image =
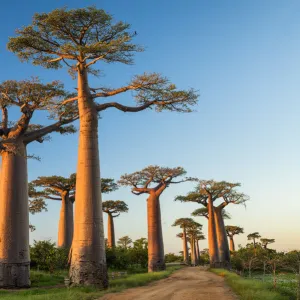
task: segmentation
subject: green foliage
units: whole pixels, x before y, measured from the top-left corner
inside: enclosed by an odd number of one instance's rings
[[[165,261],[166,263],[181,262],[183,258],[181,257],[183,256],[176,255],[173,253],[169,253],[165,254]]]
[[[234,273],[229,272],[228,270],[218,269],[211,269],[212,272],[225,278],[225,280],[235,293],[239,295],[239,299],[244,300],[287,300],[292,299],[287,296],[282,294],[278,291],[273,290],[272,284],[256,280],[248,279],[241,277]]]
[[[30,247],[31,267],[51,272],[55,270],[65,269],[67,268],[68,256],[69,250],[64,248],[57,248],[54,243],[49,240],[43,241],[34,241],[34,245]]]
[[[114,179],[108,178],[101,178],[101,192],[104,193],[109,193],[114,191],[118,189],[118,185],[114,182]]]
[[[226,229],[227,236],[232,237],[235,235],[241,234],[244,233],[244,229],[240,227],[231,225],[227,225],[226,227],[225,225],[225,231]]]
[[[128,208],[127,204],[124,201],[118,200],[115,201],[110,200],[102,202],[102,208],[103,212],[110,214],[114,217],[118,217],[121,212],[128,212]]]
[[[146,270],[148,263],[148,244],[146,238],[141,238],[133,242],[133,247],[127,247],[121,246],[113,248],[106,248],[106,254],[107,264],[110,269],[119,270],[126,270],[132,273],[138,273]]]

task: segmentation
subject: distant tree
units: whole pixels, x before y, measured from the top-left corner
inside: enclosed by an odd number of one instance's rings
[[[40,212],[45,211],[47,211],[47,205],[44,200],[42,196],[42,193],[38,192],[30,182],[28,186],[29,206],[29,213],[31,213],[33,215]],[[35,231],[36,229],[35,225],[29,224],[29,228],[31,232]]]
[[[149,166],[142,170],[131,174],[124,174],[119,181],[119,185],[132,186],[132,192],[136,195],[140,195],[145,193],[149,195],[147,200],[148,228],[148,272],[160,271],[165,269],[164,252],[161,218],[160,203],[160,196],[165,189],[172,184],[175,184],[190,180],[189,178],[181,179],[183,180],[176,181],[177,177],[185,176],[186,172],[182,167],[170,168],[155,166]]]
[[[127,204],[123,201],[119,200],[115,201],[109,200],[108,201],[104,201],[102,204],[102,208],[103,212],[107,213],[108,217],[108,231],[107,235],[108,239],[108,244],[106,245],[110,248],[115,247],[115,234],[114,221],[113,219],[117,217],[123,212],[128,212],[128,208]]]
[[[35,180],[31,182],[33,186],[37,187],[42,188],[41,193],[43,197],[50,200],[54,200],[61,201],[61,205],[59,222],[58,231],[58,247],[70,248],[72,243],[73,235],[73,229],[74,225],[73,220],[73,205],[75,194],[76,174],[71,174],[69,178],[67,178],[60,176],[40,176]]]
[[[198,234],[196,234],[195,238],[196,250],[198,263],[200,263],[200,257],[201,253],[200,255],[199,241],[201,240],[205,240],[205,237],[203,233],[202,232],[198,232]]]
[[[202,235],[201,228],[202,230],[202,225],[194,221],[187,226],[187,235],[188,235],[191,247],[191,262],[192,266],[196,266],[199,262],[199,259],[197,249],[197,237],[200,235]]]
[[[195,202],[200,204],[207,208],[207,211],[204,210],[200,213],[208,218],[208,237],[210,253],[210,261],[211,267],[223,267],[230,268],[230,254],[223,216],[224,215],[223,211],[226,206],[230,204],[244,204],[248,199],[248,197],[242,193],[238,193],[235,189],[241,185],[238,183],[232,183],[224,181],[217,182],[212,180],[200,180],[195,190],[195,191],[189,193],[185,196],[177,196],[174,200],[185,202]],[[217,199],[221,199],[224,201],[217,206],[212,205]]]
[[[109,193],[117,190],[118,189],[118,185],[114,182],[114,179],[110,178],[101,178],[101,192],[104,193]]]
[[[173,253],[169,253],[165,254],[165,259],[166,263],[180,262],[181,261],[181,257]]]
[[[146,238],[142,238],[135,240],[133,243],[133,248],[139,248],[144,249],[148,248],[148,242]]]
[[[66,98],[67,93],[64,90],[62,84],[56,81],[45,84],[41,83],[36,77],[35,79],[18,81],[12,80],[5,81],[0,84],[0,110],[2,114],[2,120],[0,126],[0,144],[2,161],[0,189],[0,213],[2,220],[0,224],[1,239],[0,248],[0,273],[3,274],[0,283],[0,287],[13,287],[18,288],[30,286],[29,273],[30,264],[29,251],[29,220],[27,164],[27,158],[39,158],[35,156],[27,154],[27,146],[31,143],[36,141],[42,143],[50,138],[48,134],[53,132],[66,133],[71,133],[75,131],[75,128],[71,126],[65,126],[77,118],[76,110],[69,110],[70,107],[61,108],[57,105]],[[43,111],[45,115],[52,119],[52,124],[47,126],[32,123],[33,116],[39,111]],[[20,116],[16,119],[9,118],[17,115],[14,110],[20,110]]]
[[[231,225],[227,225],[229,226],[225,226],[226,231],[228,238],[229,236],[230,242],[230,251],[233,252],[235,251],[235,246],[233,237],[236,235],[244,233],[244,229],[240,227]]]
[[[275,243],[275,239],[261,238],[260,240],[262,245],[264,249],[267,249],[267,246],[270,244]]]
[[[194,90],[177,90],[175,85],[169,82],[168,79],[156,73],[135,76],[127,86],[113,89],[102,86],[93,89],[89,85],[89,75],[97,75],[99,71],[93,67],[98,62],[132,64],[134,52],[142,52],[142,48],[132,43],[132,38],[136,35],[129,31],[130,25],[122,22],[114,23],[111,15],[107,14],[104,10],[93,7],[86,8],[66,10],[66,8],[56,9],[48,13],[35,13],[32,24],[18,29],[16,37],[11,37],[8,44],[8,49],[17,54],[22,61],[30,61],[35,65],[56,69],[66,65],[73,76],[77,76],[78,97],[70,98],[67,103],[77,100],[80,116],[78,164],[77,177],[77,196],[75,218],[75,226],[70,275],[71,284],[99,285],[105,288],[108,284],[105,257],[104,236],[101,207],[99,154],[98,141],[98,113],[110,108],[114,108],[124,112],[137,112],[150,108],[154,108],[159,112],[164,110],[180,112],[191,112],[191,107],[196,105],[198,96]],[[96,98],[107,99],[127,91],[135,91],[136,105],[128,106],[118,102],[112,101],[96,103]],[[97,274],[97,276],[86,276],[87,273],[92,274]],[[80,235],[84,233],[84,238]],[[81,259],[84,255],[85,259]]]
[[[181,229],[182,227],[183,233],[182,231],[183,249],[184,263],[188,265],[190,263],[189,260],[188,250],[187,235],[186,233],[187,229],[194,221],[192,218],[179,218],[178,220],[177,218],[172,226],[180,226]]]
[[[119,246],[125,249],[127,249],[130,244],[132,243],[132,239],[128,236],[124,236],[120,238],[119,237],[118,244]]]
[[[247,238],[249,239],[247,240],[253,241],[253,245],[255,249],[257,244],[256,241],[257,239],[261,238],[261,237],[258,232],[256,232],[248,234]]]

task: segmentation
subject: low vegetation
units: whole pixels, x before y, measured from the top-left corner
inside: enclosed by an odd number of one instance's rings
[[[226,282],[232,289],[240,298],[242,300],[285,300],[296,299],[282,293],[281,290],[274,290],[272,283],[268,282],[260,281],[254,279],[246,278],[240,276],[234,273],[224,269],[211,269],[212,272],[220,276],[224,277]]]
[[[79,287],[70,289],[63,286],[64,282],[64,278],[68,271],[62,271],[52,274],[41,271],[31,271],[32,288],[27,290],[14,291],[0,290],[0,299],[19,300],[55,300],[59,299],[74,300],[88,300],[97,299],[107,293],[119,292],[128,288],[146,285],[153,281],[165,278],[181,267],[179,266],[170,266],[164,271],[158,272],[135,274],[131,274],[123,278],[111,279],[109,289],[102,291],[96,288],[90,287]]]

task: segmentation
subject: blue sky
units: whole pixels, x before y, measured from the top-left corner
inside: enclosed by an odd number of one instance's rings
[[[139,170],[151,164],[170,166],[182,166],[188,171],[188,175],[201,178],[242,182],[241,190],[251,197],[246,209],[242,207],[228,207],[232,218],[227,224],[243,226],[247,234],[257,230],[264,237],[277,239],[274,248],[287,250],[300,247],[298,236],[300,231],[299,215],[300,141],[299,135],[300,45],[300,5],[299,1],[202,1],[192,0],[140,1],[136,0],[94,1],[64,0],[60,1],[12,0],[2,5],[0,13],[1,34],[0,39],[0,52],[2,59],[1,80],[27,78],[31,76],[38,76],[45,81],[60,79],[71,92],[77,85],[68,75],[66,70],[47,70],[20,62],[16,56],[5,49],[9,36],[13,36],[16,28],[29,24],[34,12],[47,12],[55,8],[65,6],[72,8],[95,4],[113,14],[115,19],[128,22],[138,34],[136,42],[146,47],[146,51],[137,55],[133,66],[97,64],[102,71],[101,77],[91,79],[91,86],[107,85],[117,87],[127,83],[133,75],[145,72],[160,72],[183,89],[192,87],[199,90],[200,95],[197,112],[190,114],[143,112],[135,114],[126,114],[112,110],[103,113],[99,122],[99,143],[102,176],[118,179],[122,174]],[[41,156],[42,162],[29,161],[29,179],[54,174],[65,176],[76,171],[77,144],[78,134],[62,137],[54,134],[51,143],[29,145],[29,152]],[[133,239],[147,236],[146,223],[146,197],[132,195],[129,188],[121,188],[116,192],[103,196],[104,200],[123,200],[128,203],[130,211],[116,219],[116,236],[130,235]],[[188,217],[198,205],[174,203],[174,196],[184,194],[194,187],[191,183],[185,183],[170,187],[161,197],[163,229],[166,252],[181,250],[181,243],[175,236],[179,230],[170,226],[178,217]],[[48,212],[31,217],[31,221],[38,228],[31,236],[31,240],[51,238],[56,242],[59,212],[59,202],[48,202]],[[115,98],[123,103],[131,103],[131,93]],[[246,244],[246,234],[237,238],[237,243]],[[207,232],[206,220],[197,219]],[[43,123],[48,122],[37,115],[36,120]],[[206,247],[208,241],[202,241],[201,248]]]

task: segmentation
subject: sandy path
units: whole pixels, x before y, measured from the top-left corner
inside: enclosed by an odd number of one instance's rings
[[[194,268],[188,267],[175,272],[170,277],[152,283],[146,286],[137,288],[132,288],[120,293],[108,294],[101,298],[101,300],[149,300],[147,299],[156,300],[193,300],[236,300],[238,299],[225,283],[223,278],[212,273],[201,269],[197,267]]]

